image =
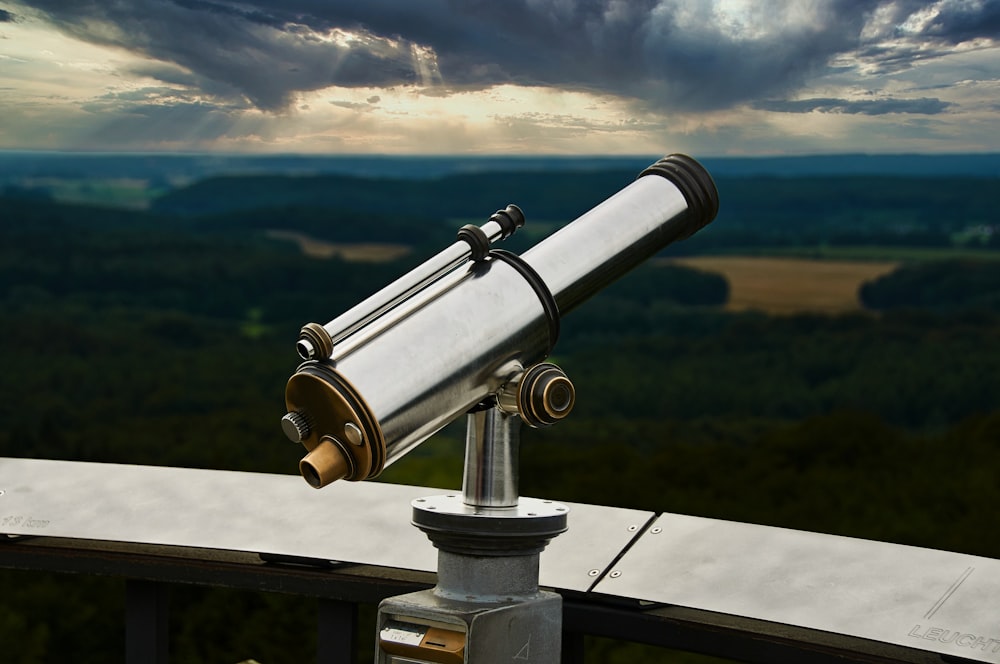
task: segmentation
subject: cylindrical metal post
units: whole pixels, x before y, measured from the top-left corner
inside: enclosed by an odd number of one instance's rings
[[[518,502],[518,465],[520,417],[508,414],[495,407],[468,413],[463,488],[463,500],[466,505],[484,507],[515,507]]]
[[[169,660],[169,636],[168,629],[169,611],[168,588],[165,584],[153,581],[129,579],[126,584],[126,646],[125,661],[129,664],[166,664]]]
[[[441,550],[438,553],[437,584],[433,592],[439,596],[466,602],[486,602],[509,601],[514,598],[535,596],[538,592],[539,552],[520,556],[472,556]]]

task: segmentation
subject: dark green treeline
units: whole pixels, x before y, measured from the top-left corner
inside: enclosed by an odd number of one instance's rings
[[[722,313],[728,285],[720,277],[677,268],[643,267],[566,317],[554,358],[578,385],[577,412],[555,428],[525,432],[522,453],[522,493],[558,499],[693,514],[1000,556],[999,484],[995,476],[1000,463],[1000,324],[992,281],[955,262],[945,276],[968,296],[962,307],[939,307],[920,300],[889,305],[918,283],[942,283],[908,273],[869,288],[864,297],[885,312],[829,317]],[[456,224],[421,205],[420,234],[396,215],[345,210],[332,217],[291,207],[259,211],[246,229],[227,211],[208,218],[61,206],[41,201],[0,199],[0,455],[294,473],[299,454],[280,434],[284,383],[298,362],[292,346],[302,322],[328,320],[448,242]],[[112,662],[122,656],[122,586],[116,581],[0,571],[0,639],[8,662]],[[177,589],[171,647],[178,662],[219,662],[253,657],[264,663],[310,660],[315,604],[302,598]],[[415,252],[399,262],[374,266],[303,258],[294,246],[265,238],[268,227],[297,230],[336,240],[398,241],[403,235]],[[452,427],[385,472],[386,481],[455,486],[460,482],[461,430]],[[630,650],[597,643],[600,661],[628,661]]]

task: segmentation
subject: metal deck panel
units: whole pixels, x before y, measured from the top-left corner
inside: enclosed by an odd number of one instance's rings
[[[438,489],[371,482],[339,482],[320,490],[312,489],[298,476],[180,468],[90,463],[0,457],[0,533],[71,538],[237,551],[346,562],[430,572],[436,571],[437,553],[425,535],[410,524],[410,502],[417,497],[453,492]],[[604,570],[654,514],[641,511],[570,503],[569,530],[552,541],[541,557],[540,584],[567,590],[586,591],[595,580],[590,570]]]
[[[1000,561],[968,555],[829,535],[664,513],[651,525],[594,589],[598,593],[699,609],[847,635],[979,661],[1000,663]]]

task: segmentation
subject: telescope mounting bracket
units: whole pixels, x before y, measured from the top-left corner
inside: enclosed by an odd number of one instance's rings
[[[500,402],[513,400],[501,398],[487,400],[468,413],[463,492],[418,498],[411,503],[413,524],[423,531],[438,550],[437,583],[433,589],[385,599],[378,608],[377,664],[448,662],[474,662],[478,664],[507,664],[513,660],[558,662],[561,650],[562,596],[538,589],[539,555],[551,539],[567,529],[568,507],[549,500],[518,497],[518,451],[521,416],[504,410]],[[517,391],[543,395],[568,411],[572,404],[572,385],[554,365],[544,364],[523,373],[516,382]],[[539,374],[549,377],[539,386],[525,388],[525,377],[537,380]]]

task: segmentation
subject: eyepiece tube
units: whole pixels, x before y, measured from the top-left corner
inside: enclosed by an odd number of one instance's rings
[[[303,458],[299,465],[300,473],[310,486],[314,488],[321,488],[337,480],[342,479],[351,475],[351,457],[331,440],[324,440]]]

